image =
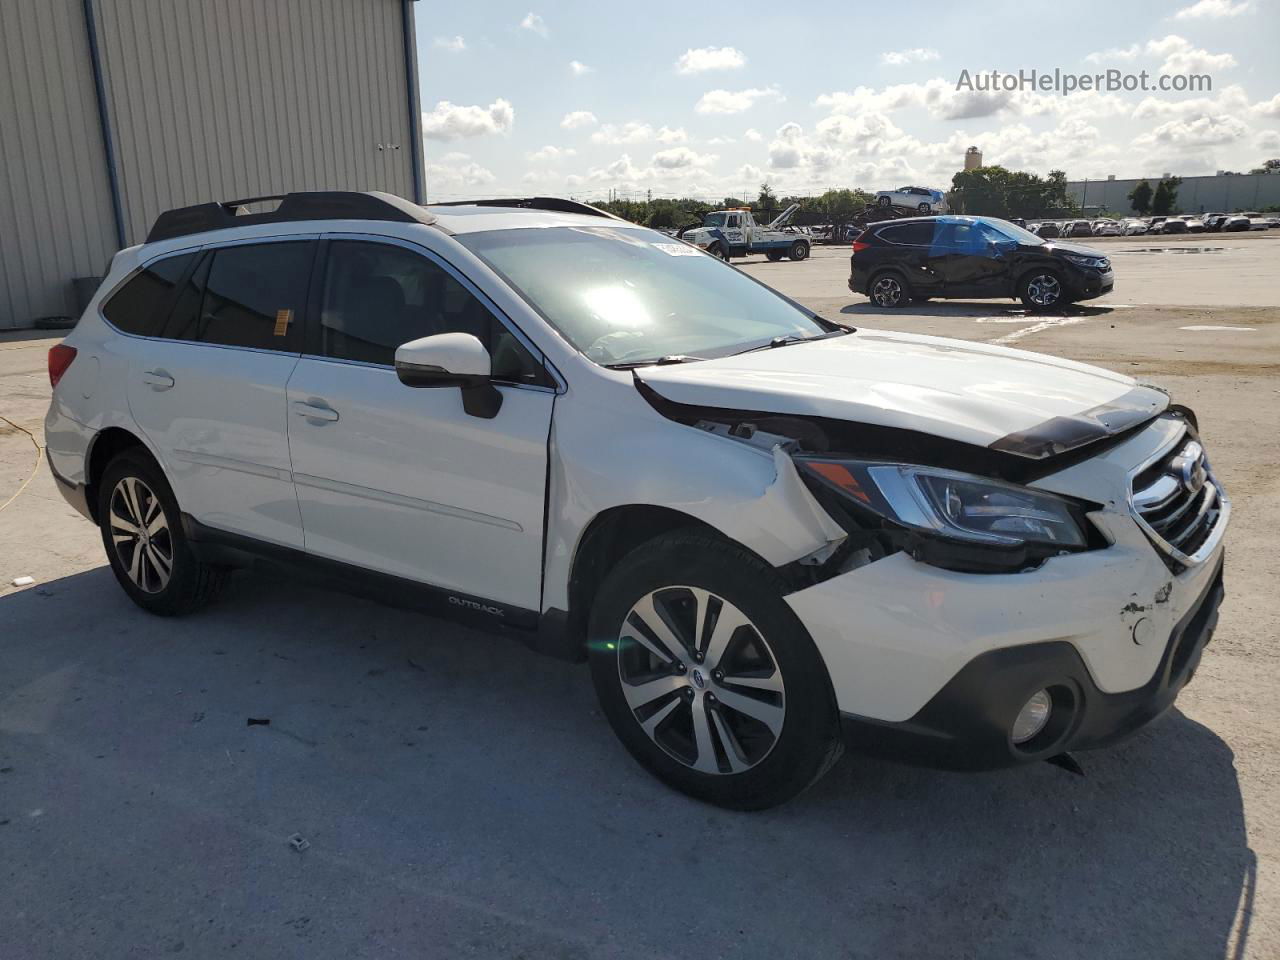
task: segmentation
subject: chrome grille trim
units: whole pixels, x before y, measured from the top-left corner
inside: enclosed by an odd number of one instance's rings
[[[1185,427],[1170,442],[1130,473],[1128,498],[1130,511],[1139,526],[1158,549],[1176,562],[1188,567],[1202,563],[1215,552],[1225,534],[1231,510],[1230,500],[1214,475],[1202,446]],[[1133,489],[1139,477],[1149,474],[1152,468],[1158,468],[1158,474],[1140,489]],[[1189,553],[1179,548],[1190,543],[1195,547]]]

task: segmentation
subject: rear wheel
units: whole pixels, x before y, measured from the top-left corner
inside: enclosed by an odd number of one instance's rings
[[[1018,291],[1021,301],[1028,310],[1037,311],[1049,310],[1064,305],[1067,300],[1061,278],[1055,271],[1047,269],[1032,270],[1019,283]]]
[[[98,514],[104,544],[113,573],[124,590],[139,607],[160,615],[178,615],[191,612],[212,600],[223,587],[228,576],[228,570],[198,561],[190,549],[182,529],[180,509],[168,484],[155,462],[141,452],[124,452],[109,463],[99,484]]]
[[[788,251],[788,257],[794,261],[801,261],[808,258],[809,252],[809,244],[801,240],[794,241]]]
[[[823,662],[802,624],[782,598],[782,587],[772,569],[741,548],[702,535],[670,534],[653,540],[632,552],[607,576],[596,597],[590,623],[592,676],[601,705],[616,734],[639,763],[669,786],[705,801],[737,809],[762,809],[788,800],[817,780],[842,753],[837,714]]]
[[[872,278],[869,288],[869,296],[874,304],[883,308],[896,308],[901,306],[910,299],[910,294],[903,279],[895,273],[881,273]]]

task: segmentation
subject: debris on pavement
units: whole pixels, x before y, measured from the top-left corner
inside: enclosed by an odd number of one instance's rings
[[[12,585],[16,587],[27,586],[34,584],[35,582],[34,578],[30,576],[20,576],[12,580]]]
[[[288,842],[293,849],[300,852],[305,850],[310,846],[310,842],[299,833],[295,833],[288,838]]]
[[[260,718],[248,717],[246,725],[249,726],[255,726],[259,725],[264,726],[269,726],[271,722],[270,718]]]

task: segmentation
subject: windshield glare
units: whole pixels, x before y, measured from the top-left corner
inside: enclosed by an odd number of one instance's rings
[[[704,226],[709,227],[723,227],[726,219],[726,214],[721,212],[707,214],[704,219]]]
[[[576,348],[601,365],[638,362],[670,356],[721,357],[781,337],[817,337],[830,329],[765,286],[692,246],[647,229],[606,226],[584,226],[494,231],[460,235],[456,239],[492,267]]]
[[[991,219],[985,222],[993,229],[1007,237],[1025,244],[1036,245],[1041,245],[1045,243],[1044,239],[1025,229],[1007,221],[999,219]]]

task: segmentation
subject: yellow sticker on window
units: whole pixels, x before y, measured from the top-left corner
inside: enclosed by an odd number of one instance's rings
[[[285,336],[292,318],[292,309],[281,309],[277,311],[274,332],[274,336],[279,337]]]

